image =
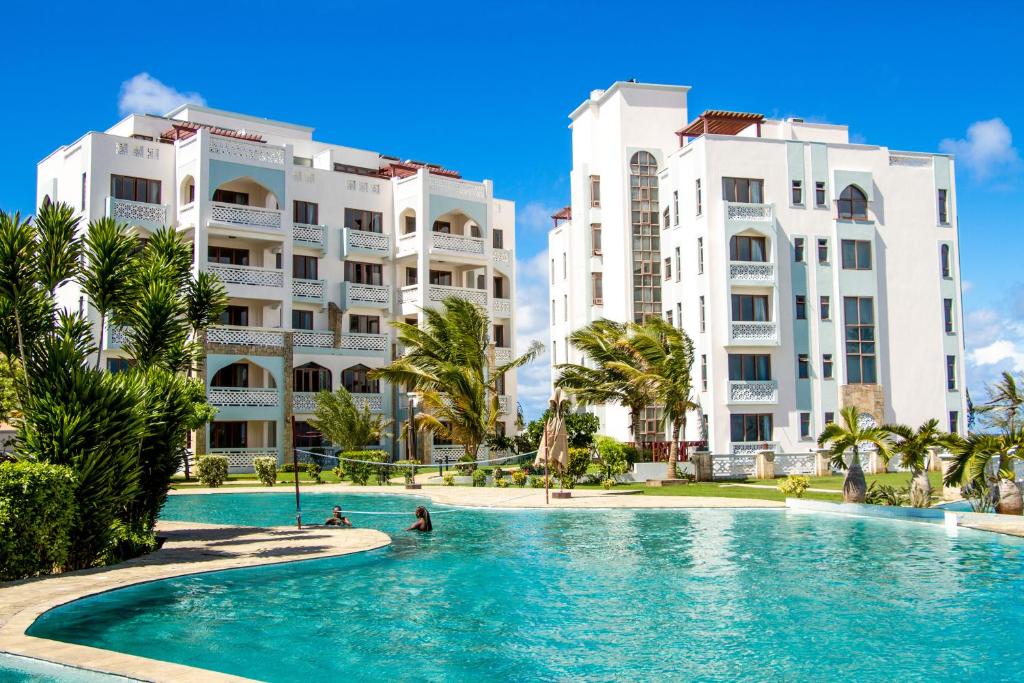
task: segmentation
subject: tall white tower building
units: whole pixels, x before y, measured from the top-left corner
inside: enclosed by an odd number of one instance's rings
[[[131,115],[103,133],[90,132],[39,162],[37,198],[72,203],[86,221],[107,215],[126,223],[143,239],[160,226],[174,225],[193,246],[195,271],[213,272],[225,283],[231,302],[220,323],[206,332],[203,371],[217,416],[194,445],[195,451],[226,454],[233,468],[250,468],[254,456],[284,456],[293,442],[308,447],[320,444],[309,424],[315,392],[343,386],[373,410],[397,419],[381,447],[400,457],[399,428],[407,413],[408,397],[397,388],[367,377],[368,370],[386,365],[398,352],[390,320],[419,321],[425,307],[437,307],[448,296],[464,297],[486,309],[492,318],[496,363],[511,360],[514,346],[514,203],[494,197],[491,181],[471,182],[442,167],[313,140],[313,128],[186,104],[164,116]],[[110,329],[102,351],[105,366],[115,371],[127,363],[119,348],[119,330]],[[85,295],[72,283],[60,292],[62,305],[97,318]],[[509,433],[514,427],[516,400],[515,377],[505,378],[501,400]],[[423,457],[443,459],[461,456],[461,448],[424,439]]]
[[[570,332],[600,318],[631,322],[657,315],[686,330],[697,346],[692,380],[702,413],[690,420],[686,439],[705,442],[716,453],[744,453],[768,447],[787,454],[810,450],[820,429],[846,405],[857,406],[866,421],[919,423],[935,417],[943,428],[964,433],[966,419],[960,278],[953,160],[947,155],[897,151],[875,145],[849,143],[847,126],[769,119],[754,113],[707,111],[691,120],[686,109],[688,87],[619,82],[595,92],[570,115],[573,146],[570,205],[557,214],[549,236],[552,356],[555,364],[586,361],[568,342]],[[619,406],[597,406],[604,433],[629,441],[629,414]],[[645,413],[641,430],[653,440],[664,439],[655,405]]]

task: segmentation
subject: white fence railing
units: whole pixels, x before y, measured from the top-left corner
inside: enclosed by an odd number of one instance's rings
[[[492,314],[499,317],[509,317],[512,313],[512,300],[505,298],[492,298]]]
[[[513,358],[513,349],[509,347],[494,347],[494,355],[495,363],[502,365],[511,362]]]
[[[371,412],[384,412],[384,406],[383,395],[379,393],[350,393],[354,404],[358,407],[368,406]]]
[[[316,392],[293,392],[293,405],[292,409],[294,413],[311,413],[315,412],[316,404],[315,402]]]
[[[729,264],[729,277],[731,281],[738,283],[763,283],[768,284],[775,281],[775,267],[773,263],[759,262],[731,261]]]
[[[282,214],[280,210],[267,209],[249,206],[220,203],[214,203],[211,207],[211,220],[218,223],[226,224],[264,231],[278,232],[282,231]]]
[[[207,329],[206,334],[206,343],[254,346],[277,347],[284,347],[284,336],[283,331],[257,328],[214,326]]]
[[[355,230],[345,228],[344,233],[346,241],[346,251],[353,249],[358,249],[383,255],[388,253],[390,248],[389,236],[385,234],[365,231]]]
[[[431,245],[433,249],[465,254],[472,254],[476,255],[483,254],[485,250],[485,239],[468,236],[455,235],[447,233],[433,232],[431,235]]]
[[[340,348],[352,351],[383,352],[387,351],[388,345],[388,336],[384,334],[344,333],[341,336]]]
[[[726,211],[728,221],[737,220],[757,222],[771,222],[773,218],[772,204],[745,203],[733,202],[726,202]]]
[[[292,285],[293,291],[293,299],[322,302],[324,298],[324,294],[325,280],[293,279]]]
[[[740,381],[730,380],[729,385],[729,403],[776,403],[778,399],[778,384],[776,380],[753,381]]]
[[[316,348],[334,348],[334,333],[330,331],[314,330],[295,330],[293,334],[293,346]]]
[[[512,250],[499,248],[492,248],[492,259],[495,264],[511,264],[513,261],[513,255]]]
[[[211,135],[208,147],[211,156],[246,162],[256,162],[271,165],[285,165],[285,148],[256,142],[226,138],[222,136]]]
[[[214,448],[209,451],[209,455],[227,456],[229,468],[252,468],[254,458],[267,457],[278,459],[278,454],[277,449],[273,447],[267,448]]]
[[[775,344],[778,340],[778,328],[777,323],[770,321],[732,321],[730,325],[730,335],[732,343],[747,344]]]
[[[446,299],[450,297],[456,297],[461,298],[476,304],[482,307],[486,307],[488,302],[487,290],[485,290],[441,285],[428,285],[427,300],[429,304],[441,303]]]
[[[167,225],[167,206],[160,204],[154,204],[123,199],[109,198],[109,213],[111,218],[130,225],[139,224],[162,226]]]
[[[246,388],[224,387],[208,387],[208,400],[211,405],[221,407],[274,407],[278,405],[278,390],[274,388]]]
[[[311,245],[317,247],[323,247],[326,243],[326,235],[325,226],[299,223],[293,224],[293,241],[302,245]]]
[[[343,285],[347,302],[347,307],[364,305],[389,307],[391,303],[391,287],[388,285],[376,285],[346,282]]]
[[[235,284],[274,287],[282,287],[284,280],[283,271],[275,269],[216,263],[207,263],[208,272],[216,274],[221,281],[227,284]]]

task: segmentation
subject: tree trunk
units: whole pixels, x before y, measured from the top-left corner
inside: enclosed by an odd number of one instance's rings
[[[1000,479],[998,483],[998,500],[996,506],[996,512],[1000,514],[1015,515],[1021,515],[1024,510],[1024,502],[1021,491],[1014,481],[1005,479]]]
[[[25,383],[26,397],[31,400],[31,394],[30,381],[29,377],[30,373],[28,368],[24,349],[22,328],[20,318],[19,308],[15,304],[14,310],[17,332],[19,351],[21,358]],[[17,379],[15,377],[11,379]]]
[[[861,466],[858,452],[855,446],[850,465],[847,470],[843,485],[843,503],[865,503],[867,485],[863,470]]]
[[[670,445],[670,451],[667,460],[667,470],[666,479],[677,479],[676,469],[680,427],[677,421],[672,424],[672,432],[673,438]]]
[[[911,479],[910,495],[911,505],[916,508],[926,508],[931,506],[931,487],[926,470],[915,470]]]
[[[100,319],[99,336],[97,348],[97,356],[95,369],[99,371],[102,357],[102,350],[104,338],[105,324],[105,315],[101,314]]]

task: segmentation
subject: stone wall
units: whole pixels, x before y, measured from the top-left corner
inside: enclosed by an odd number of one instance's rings
[[[879,384],[848,384],[841,387],[841,401],[843,407],[853,406],[857,407],[860,413],[866,413],[872,416],[879,425],[886,422],[885,411],[884,388]]]

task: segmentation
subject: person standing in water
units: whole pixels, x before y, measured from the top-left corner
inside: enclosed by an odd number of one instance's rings
[[[333,509],[332,516],[325,521],[324,525],[331,526],[342,526],[351,527],[353,526],[347,517],[342,516],[340,506],[335,505]]]
[[[428,532],[432,531],[432,525],[429,511],[423,506],[418,506],[415,510],[415,514],[417,521],[411,526],[407,528],[407,531],[413,531]]]

